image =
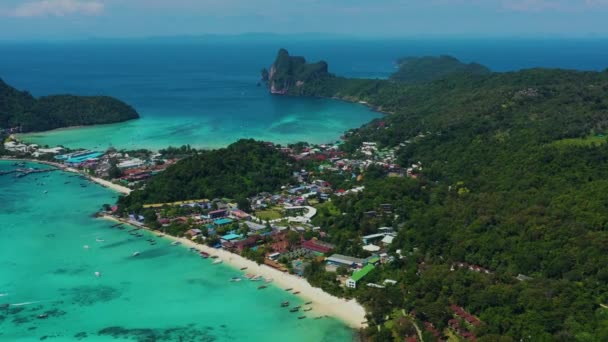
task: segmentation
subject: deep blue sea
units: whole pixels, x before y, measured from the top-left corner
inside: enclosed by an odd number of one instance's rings
[[[141,113],[142,119],[121,124],[64,130],[28,136],[28,140],[44,144],[63,144],[72,147],[105,148],[109,146],[161,148],[170,145],[190,144],[199,147],[215,147],[224,146],[240,138],[253,138],[283,143],[306,141],[318,143],[333,141],[345,130],[359,126],[380,115],[362,106],[325,99],[284,98],[269,95],[264,87],[257,87],[261,68],[271,65],[279,48],[286,47],[292,54],[303,55],[311,61],[323,59],[329,63],[331,73],[351,77],[385,78],[393,71],[398,57],[449,54],[468,62],[479,62],[496,71],[505,71],[536,67],[553,67],[588,70],[602,70],[608,67],[608,40],[390,40],[380,41],[358,40],[323,40],[319,41],[282,39],[271,41],[215,38],[209,41],[179,40],[173,43],[169,40],[97,41],[62,43],[0,43],[0,78],[21,89],[28,89],[36,96],[61,93],[116,96],[134,106]]]

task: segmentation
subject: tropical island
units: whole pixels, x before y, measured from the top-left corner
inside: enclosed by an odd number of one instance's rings
[[[390,114],[344,134],[343,140],[320,145],[300,143],[285,146],[245,139],[219,150],[201,151],[186,146],[158,151],[109,151],[88,159],[86,151],[71,151],[57,156],[62,163],[134,189],[129,195],[119,198],[117,205],[104,205],[103,214],[138,226],[151,228],[220,251],[238,254],[268,268],[305,277],[310,284],[338,297],[355,298],[367,311],[367,327],[361,332],[369,341],[476,341],[560,340],[600,341],[608,339],[608,255],[604,252],[608,246],[607,177],[608,73],[538,69],[496,74],[477,64],[464,64],[447,57],[402,60],[400,68],[389,80],[349,79],[333,75],[325,62],[310,64],[281,50],[272,66],[262,75],[273,95],[332,97],[367,104]],[[19,142],[7,141],[5,154],[28,159],[32,154],[27,146],[15,150]],[[417,76],[416,64],[430,71]],[[50,150],[42,157],[56,159]]]
[[[0,80],[0,129],[6,130],[12,133],[20,133],[42,131],[75,126],[115,123],[139,118],[139,114],[129,105],[115,98],[104,96],[53,95],[36,98],[26,91],[20,91]]]

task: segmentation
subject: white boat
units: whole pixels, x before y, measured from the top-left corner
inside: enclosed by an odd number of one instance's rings
[[[213,261],[212,264],[221,264],[223,261],[221,259],[217,259]]]
[[[89,249],[89,246],[88,245],[84,245],[83,248],[85,249]]]
[[[170,244],[175,246],[176,245],[178,245],[182,243],[179,241],[175,241]]]
[[[140,252],[138,251],[136,252],[135,252],[131,255],[134,257],[140,255]]]
[[[250,279],[252,281],[258,281],[262,280],[262,276],[255,276]]]
[[[96,242],[104,242],[105,240],[97,238],[96,237]]]
[[[265,278],[265,283],[270,283],[274,280],[271,278],[267,278],[266,280]]]
[[[48,192],[48,190],[46,190],[42,193],[47,194]]]
[[[234,277],[229,281],[234,282],[238,282],[242,280],[240,277]]]
[[[96,277],[100,277],[101,275],[101,273],[97,271],[95,272],[94,273]]]

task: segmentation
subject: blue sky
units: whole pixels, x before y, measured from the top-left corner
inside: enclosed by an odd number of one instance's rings
[[[235,34],[251,32],[268,32],[286,34],[312,32],[367,36],[406,37],[435,36],[484,37],[492,36],[503,37],[580,37],[595,36],[608,37],[608,0],[1,0],[0,5],[0,40],[46,39],[76,39],[92,37],[109,37],[116,38],[185,35],[220,34]]]

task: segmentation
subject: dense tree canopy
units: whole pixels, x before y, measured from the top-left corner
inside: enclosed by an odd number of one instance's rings
[[[394,226],[400,232],[391,249],[401,249],[408,257],[384,269],[385,275],[403,281],[404,308],[419,311],[419,317],[443,328],[451,316],[447,305],[454,303],[463,306],[481,318],[484,324],[476,333],[488,340],[499,335],[514,339],[599,341],[608,339],[608,310],[600,305],[608,303],[608,257],[605,252],[608,247],[608,144],[604,135],[608,129],[608,73],[532,69],[516,72],[484,74],[456,74],[439,80],[413,85],[390,81],[332,78],[308,83],[301,88],[301,94],[363,101],[392,113],[361,128],[348,132],[344,150],[353,151],[364,141],[375,141],[386,147],[396,147],[401,165],[422,162],[423,171],[418,180],[366,177],[366,190],[360,194],[334,199],[335,215],[322,210],[315,223],[329,228],[332,240],[341,252],[357,254],[349,242],[384,225]],[[357,289],[357,296],[381,317],[399,307],[383,304],[373,289]],[[367,217],[364,212],[377,209],[381,203],[393,203],[395,216]],[[454,262],[465,262],[491,270],[491,274],[449,269]],[[532,278],[526,282],[514,279],[520,273]]]
[[[209,199],[226,197],[234,199],[242,199],[264,191],[273,191],[290,182],[292,169],[291,160],[285,155],[265,143],[252,140],[241,140],[225,148],[209,151],[201,151],[196,155],[182,160],[151,180],[146,186],[144,190],[135,191],[129,196],[122,199],[121,203],[127,207],[147,203],[161,203],[192,199]]]
[[[139,118],[138,113],[130,106],[114,98],[102,96],[83,96],[61,95],[47,96],[37,99],[25,91],[19,91],[0,80],[0,128],[21,127],[23,132],[34,131],[40,131],[72,126],[102,124],[119,122]]]

